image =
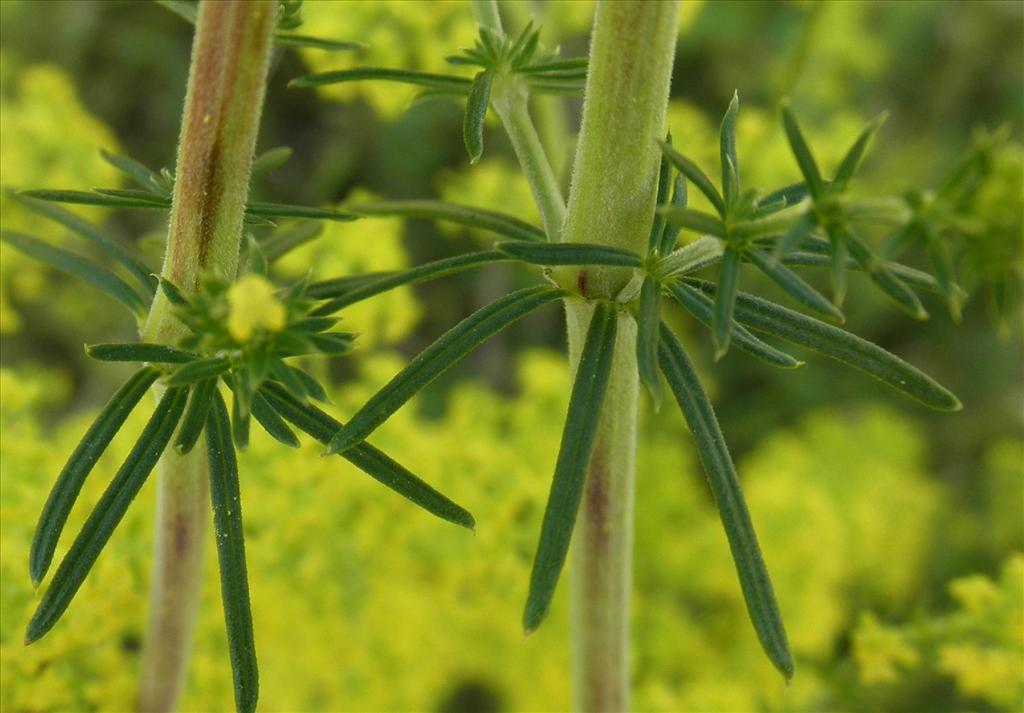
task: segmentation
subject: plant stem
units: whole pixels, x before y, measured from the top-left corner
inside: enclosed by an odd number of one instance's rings
[[[219,0],[201,2],[194,43],[178,153],[167,249],[162,276],[187,292],[197,290],[202,276],[212,275],[231,280],[236,274],[245,205],[276,20],[277,3],[267,0]],[[174,711],[183,685],[199,595],[208,504],[208,469],[200,447],[183,457],[169,449],[162,458],[159,472],[153,576],[148,630],[142,658],[139,703],[141,711]],[[185,332],[159,291],[142,332],[144,340],[173,344]]]
[[[654,213],[659,156],[656,140],[663,137],[678,21],[678,2],[606,2],[598,4],[593,32],[581,132],[576,152],[568,212],[562,236],[564,241],[616,246],[644,254]],[[635,320],[627,311],[620,311],[615,357],[573,541],[572,597],[574,706],[582,712],[621,711],[629,709],[629,617],[638,391]],[[557,271],[556,279],[585,297],[615,299],[634,274],[625,268],[588,268]],[[570,362],[575,370],[593,307],[583,299],[566,302]]]

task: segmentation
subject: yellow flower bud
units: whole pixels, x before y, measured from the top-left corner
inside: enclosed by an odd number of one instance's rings
[[[242,343],[250,341],[257,330],[271,332],[280,330],[285,327],[287,316],[285,307],[274,295],[275,287],[264,277],[250,273],[238,280],[228,291],[229,312],[227,325],[230,333],[237,342]]]

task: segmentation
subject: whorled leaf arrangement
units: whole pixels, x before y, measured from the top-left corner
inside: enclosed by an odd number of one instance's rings
[[[792,369],[803,363],[754,334],[788,341],[860,369],[934,409],[960,409],[955,395],[900,358],[828,322],[739,291],[739,275],[746,263],[766,275],[799,305],[839,323],[848,269],[865,271],[879,288],[916,318],[926,316],[913,288],[941,293],[952,305],[963,297],[946,262],[937,277],[879,257],[858,235],[861,222],[910,220],[896,231],[902,242],[927,231],[924,215],[893,207],[893,202],[849,200],[844,194],[880,121],[872,122],[844,158],[831,182],[824,180],[789,108],[783,108],[783,125],[805,181],[765,194],[742,188],[734,131],[739,99],[735,96],[721,125],[721,193],[702,170],[665,141],[659,176],[658,205],[645,254],[594,245],[550,242],[544,229],[495,211],[428,200],[390,201],[349,206],[347,211],[249,202],[242,275],[234,284],[209,279],[192,295],[152,276],[148,268],[100,230],[55,202],[166,210],[170,206],[171,173],[153,171],[126,157],[103,155],[140,187],[132,190],[26,191],[15,196],[28,208],[63,225],[101,250],[120,267],[108,268],[24,234],[4,232],[2,237],[18,249],[89,282],[141,316],[160,288],[189,332],[177,345],[105,344],[87,348],[93,359],[144,363],[102,410],[59,475],[42,514],[32,546],[29,574],[37,585],[45,576],[69,513],[92,467],[146,392],[158,384],[164,393],[147,426],[58,568],[28,628],[27,641],[35,641],[56,624],[163,451],[170,445],[185,454],[205,433],[227,629],[238,710],[254,709],[258,686],[241,521],[241,489],[235,451],[247,444],[251,418],[282,444],[296,447],[295,427],[385,485],[440,518],[472,529],[475,523],[469,513],[365,440],[418,392],[489,337],[542,306],[563,300],[590,300],[594,308],[574,383],[522,621],[527,632],[537,628],[548,611],[569,547],[607,384],[621,315],[637,319],[637,374],[659,404],[663,375],[688,424],[723,523],[753,626],[772,663],[788,678],[794,670],[780,613],[724,436],[687,353],[661,316],[665,295],[710,329],[716,357],[732,346],[771,365]],[[516,290],[465,318],[417,356],[343,425],[310,402],[327,398],[322,384],[287,360],[308,355],[340,356],[348,350],[355,335],[333,331],[338,311],[376,295],[502,261],[537,266],[614,266],[634,269],[637,288],[611,299],[595,299],[547,284]],[[490,248],[400,270],[272,287],[265,277],[275,260],[317,236],[319,227],[305,220],[347,220],[380,215],[442,220],[491,232],[500,239]],[[481,68],[474,79],[374,68],[345,70],[296,79],[298,87],[369,78],[413,83],[433,92],[468,96],[464,136],[471,161],[482,151],[482,120],[490,102],[489,73],[516,74],[529,92],[576,91],[583,85],[586,63],[539,53],[538,31],[530,26],[514,40],[484,28],[475,47],[449,61]],[[793,267],[830,267],[835,298],[830,302],[793,271]],[[288,158],[288,149],[275,149],[257,158],[254,175],[262,175]],[[687,208],[689,184],[709,198],[716,215]],[[189,19],[192,3],[163,2]],[[676,246],[681,230],[695,234],[692,241]],[[290,218],[301,221],[278,229],[271,221]],[[230,410],[223,398],[221,384],[232,393]],[[701,276],[717,266],[715,283]],[[283,11],[281,29],[295,17]]]

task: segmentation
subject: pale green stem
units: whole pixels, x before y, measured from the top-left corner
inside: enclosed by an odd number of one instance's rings
[[[200,4],[180,138],[166,256],[162,275],[188,293],[197,289],[204,274],[233,280],[236,272],[245,205],[276,20],[277,3],[269,0],[207,0]],[[205,449],[200,446],[184,457],[169,449],[163,456],[158,474],[157,512],[149,624],[142,657],[139,700],[140,711],[173,711],[177,704],[184,681],[200,589],[206,522],[210,515]],[[185,329],[175,318],[164,295],[159,292],[142,333],[144,340],[174,344]]]
[[[651,2],[599,2],[593,31],[581,131],[574,165],[568,210],[561,240],[621,247],[644,254],[655,207],[659,150],[656,141],[663,137],[678,21],[678,1]],[[622,309],[609,389],[604,404],[573,542],[571,585],[574,708],[591,713],[629,710],[629,623],[638,387],[635,320]],[[616,299],[634,276],[632,270],[620,268],[560,269],[555,276],[564,286],[589,298]],[[574,372],[593,307],[582,299],[566,302],[571,366]]]

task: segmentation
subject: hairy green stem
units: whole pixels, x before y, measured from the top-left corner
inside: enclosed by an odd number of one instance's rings
[[[655,207],[659,154],[657,140],[663,137],[678,21],[678,2],[600,2],[595,17],[581,131],[574,165],[568,210],[562,240],[620,247],[644,254]],[[572,606],[574,706],[582,712],[623,711],[629,708],[629,621],[638,385],[635,320],[621,310],[614,362],[573,541]],[[561,268],[555,275],[565,287],[591,298],[616,299],[634,275],[630,268]],[[593,306],[575,299],[566,305],[571,365],[575,370]]]
[[[162,276],[188,292],[196,290],[205,274],[233,280],[237,267],[245,205],[276,20],[277,3],[269,0],[208,0],[200,4],[181,131],[167,247]],[[159,472],[154,560],[148,630],[142,658],[139,703],[141,711],[173,711],[177,704],[184,681],[200,589],[206,522],[209,516],[208,469],[200,448],[183,457],[169,449],[163,456]],[[185,329],[175,318],[163,293],[158,293],[142,333],[144,340],[174,344]]]

